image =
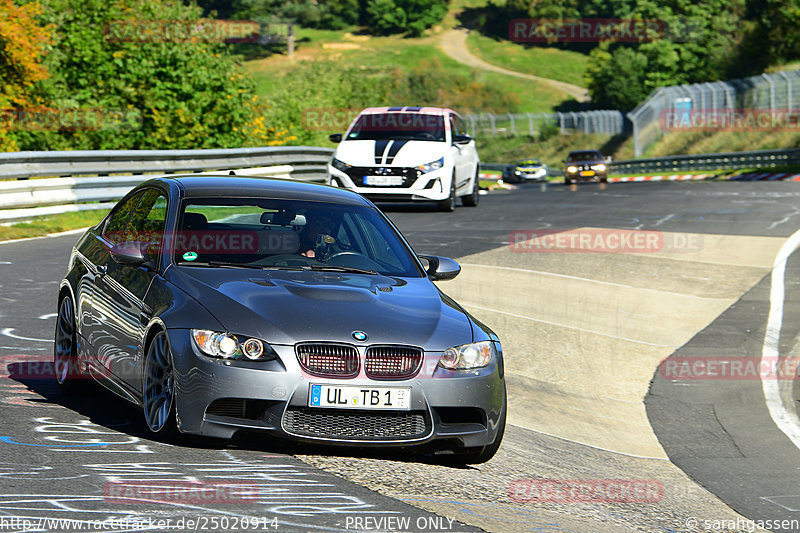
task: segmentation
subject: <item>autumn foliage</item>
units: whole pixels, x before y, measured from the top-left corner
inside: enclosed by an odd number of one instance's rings
[[[42,7],[37,1],[18,6],[11,0],[0,0],[0,110],[34,106],[32,90],[35,83],[47,78],[47,71],[42,62],[47,47],[52,41],[51,27],[42,27],[36,19],[42,12]],[[8,151],[16,149],[16,144],[9,134],[6,124],[0,120],[0,151]]]

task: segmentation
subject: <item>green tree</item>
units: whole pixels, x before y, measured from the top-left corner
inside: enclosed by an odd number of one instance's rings
[[[447,13],[447,0],[368,0],[366,6],[366,21],[373,33],[383,34],[406,33],[412,36],[418,36],[426,29],[440,22]]]
[[[649,38],[637,43],[605,43],[592,52],[593,64],[587,72],[587,79],[592,100],[601,106],[629,110],[639,104],[653,90],[662,86],[711,81],[728,78],[737,67],[743,35],[740,31],[745,10],[745,0],[700,0],[690,3],[680,0],[641,0],[631,14],[632,19],[659,22],[662,31],[651,34]]]
[[[155,0],[45,0],[44,18],[55,27],[55,42],[45,64],[54,75],[37,86],[40,96],[55,108],[87,110],[98,120],[90,126],[46,132],[32,131],[20,136],[20,144],[30,149],[216,148],[271,144],[282,141],[285,133],[266,127],[263,116],[265,106],[259,103],[252,84],[236,60],[228,56],[215,26],[200,18],[200,8]]]

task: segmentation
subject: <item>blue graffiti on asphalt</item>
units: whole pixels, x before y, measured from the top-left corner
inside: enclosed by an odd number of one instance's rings
[[[41,444],[23,443],[17,442],[12,440],[12,437],[8,436],[0,436],[0,441],[4,442],[8,444],[14,444],[27,446],[40,447],[56,447],[60,448],[69,447],[71,448],[76,447],[92,447],[103,446],[118,443],[105,442],[86,444],[76,444],[68,445],[56,443],[50,444]]]

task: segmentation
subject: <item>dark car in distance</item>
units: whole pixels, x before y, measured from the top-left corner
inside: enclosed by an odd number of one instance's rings
[[[524,159],[518,161],[513,165],[508,165],[503,169],[502,178],[504,182],[511,183],[521,183],[527,181],[546,181],[547,177],[547,168],[539,159]]]
[[[505,430],[506,398],[502,349],[497,335],[437,288],[433,281],[452,279],[461,271],[457,262],[439,256],[417,256],[391,221],[366,198],[345,189],[288,180],[221,176],[187,176],[151,179],[131,190],[105,218],[79,238],[70,255],[68,270],[59,287],[54,359],[58,384],[66,391],[84,388],[89,377],[143,410],[146,425],[154,436],[170,441],[184,434],[229,439],[239,430],[260,431],[263,436],[336,445],[400,447],[426,453],[440,452],[461,463],[484,463],[496,453]]]
[[[564,180],[567,185],[577,181],[598,181],[602,183],[607,183],[608,169],[605,157],[597,150],[577,150],[569,153],[565,161]]]

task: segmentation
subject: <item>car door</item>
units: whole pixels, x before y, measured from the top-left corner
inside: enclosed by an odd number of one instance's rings
[[[463,195],[467,193],[463,188],[468,184],[470,177],[470,159],[468,145],[462,144],[457,144],[455,141],[456,136],[463,134],[455,118],[455,115],[451,114],[449,120],[453,145],[456,149],[455,152],[456,186],[458,194]]]
[[[468,144],[462,145],[462,156],[464,160],[465,176],[465,183],[468,183],[477,173],[479,165],[479,158],[477,152],[476,143],[474,139],[471,139]],[[459,115],[454,114],[453,117],[459,135],[470,135],[463,120]]]
[[[95,347],[106,369],[117,380],[133,387],[139,380],[139,348],[144,328],[153,314],[144,303],[145,296],[154,277],[158,275],[157,270],[149,267],[125,265],[115,262],[109,253],[98,267],[102,274],[97,276],[93,306],[98,322],[102,325],[95,336]],[[104,235],[109,245],[130,242],[151,243],[154,253],[163,241],[167,209],[167,197],[161,190],[152,188],[144,191],[121,231],[117,233],[108,232]]]
[[[86,354],[94,365],[104,369],[107,365],[104,359],[106,354],[99,351],[98,346],[105,344],[101,339],[109,335],[105,318],[107,314],[101,303],[97,303],[97,288],[107,269],[109,247],[120,239],[131,215],[140,201],[144,191],[138,191],[129,197],[120,201],[107,218],[103,226],[90,236],[81,248],[80,260],[84,263],[87,273],[80,283],[76,302],[81,320],[81,333],[87,344]]]

